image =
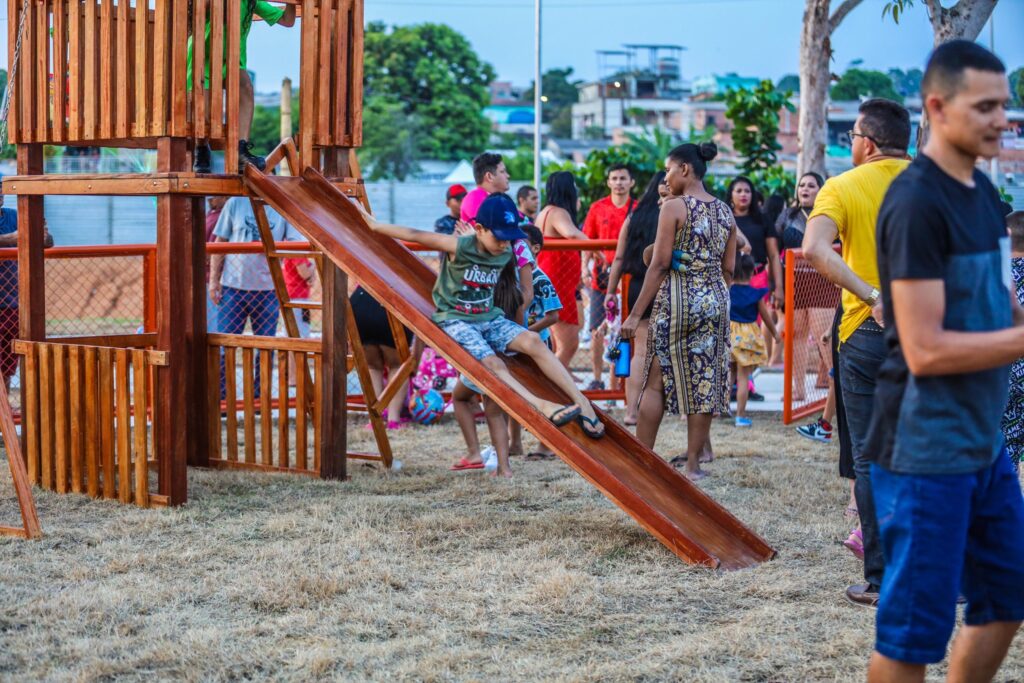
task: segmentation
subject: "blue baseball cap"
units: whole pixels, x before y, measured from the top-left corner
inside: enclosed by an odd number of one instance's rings
[[[505,241],[510,241],[526,239],[526,235],[519,227],[519,212],[513,200],[505,194],[496,193],[487,197],[481,204],[475,218],[476,222],[493,233],[498,240]]]

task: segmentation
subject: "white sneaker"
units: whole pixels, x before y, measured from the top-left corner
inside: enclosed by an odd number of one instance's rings
[[[497,452],[493,446],[487,446],[481,453],[481,457],[484,464],[484,470],[488,472],[496,471],[498,464]]]

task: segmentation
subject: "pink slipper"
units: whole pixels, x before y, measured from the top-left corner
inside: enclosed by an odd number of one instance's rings
[[[863,538],[861,529],[858,527],[852,531],[847,539],[842,544],[848,549],[859,559],[863,560],[864,554]]]

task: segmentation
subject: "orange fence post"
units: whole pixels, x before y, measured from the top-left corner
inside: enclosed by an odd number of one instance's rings
[[[784,333],[784,367],[783,376],[784,380],[783,397],[783,423],[787,425],[792,422],[793,376],[793,361],[795,337],[794,333],[795,277],[795,265],[797,258],[795,252],[789,251],[785,260],[784,286],[785,290]]]

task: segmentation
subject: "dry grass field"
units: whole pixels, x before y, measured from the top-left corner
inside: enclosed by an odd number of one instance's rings
[[[184,509],[149,511],[72,496],[37,493],[45,537],[39,543],[0,539],[0,681],[169,680],[521,680],[862,681],[872,641],[873,613],[844,602],[842,588],[859,577],[857,562],[838,544],[849,529],[842,515],[847,491],[835,474],[837,450],[801,440],[775,418],[758,416],[752,431],[738,432],[724,421],[713,428],[718,457],[702,486],[777,547],[779,558],[749,571],[718,573],[686,566],[561,462],[513,462],[517,477],[510,482],[446,470],[460,449],[454,424],[402,430],[394,439],[405,469],[390,476],[356,464],[349,483],[285,476],[190,471],[190,502]],[[675,456],[684,442],[684,427],[670,420],[662,433],[660,451]],[[1024,680],[1024,647],[1017,645],[997,680]],[[16,516],[5,465],[0,476],[0,521],[9,522]],[[354,421],[351,432],[359,442],[369,435]]]

